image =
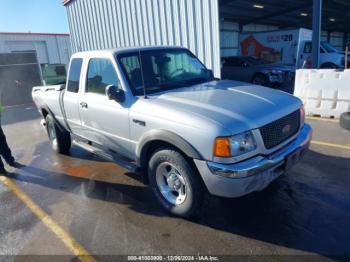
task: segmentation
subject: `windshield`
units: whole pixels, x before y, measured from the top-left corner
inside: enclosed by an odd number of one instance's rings
[[[262,59],[258,59],[254,57],[244,57],[244,61],[245,59],[249,64],[254,65],[259,65],[268,64],[268,62]]]
[[[325,49],[327,53],[335,53],[339,51],[329,43],[327,42],[321,42],[321,46]]]
[[[213,77],[211,73],[191,52],[186,49],[174,48],[170,49],[159,49],[147,51],[135,52],[118,55],[117,59],[121,66],[126,76],[134,95],[139,96],[144,94],[144,85],[147,94],[150,94],[176,88],[194,85],[206,82],[212,81]]]

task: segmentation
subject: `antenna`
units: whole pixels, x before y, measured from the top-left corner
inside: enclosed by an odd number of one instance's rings
[[[144,98],[146,99],[148,98],[147,95],[145,83],[144,78],[143,65],[142,61],[141,50],[139,50],[139,55],[140,65],[141,73],[142,83],[144,91]]]

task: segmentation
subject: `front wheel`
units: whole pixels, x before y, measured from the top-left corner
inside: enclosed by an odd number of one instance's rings
[[[195,215],[200,208],[202,204],[204,190],[203,189],[203,185],[195,169],[189,164],[188,160],[177,151],[169,149],[162,149],[153,154],[149,162],[148,173],[150,185],[157,199],[164,209],[173,214],[182,217],[190,217]]]
[[[48,134],[53,150],[57,152],[57,153],[66,154],[69,152],[71,145],[71,138],[70,133],[64,130],[61,130],[57,125],[55,121],[51,115],[47,115],[45,119],[46,123],[46,126]]]

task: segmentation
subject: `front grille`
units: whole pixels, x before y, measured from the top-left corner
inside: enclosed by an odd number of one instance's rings
[[[280,144],[290,138],[298,132],[300,125],[300,111],[298,110],[284,117],[264,126],[260,128],[260,132],[263,138],[264,144],[267,149],[270,149]]]

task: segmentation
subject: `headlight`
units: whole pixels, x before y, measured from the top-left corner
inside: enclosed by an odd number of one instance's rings
[[[254,138],[251,132],[250,131],[245,133],[244,133],[231,137],[231,155],[236,157],[241,155],[255,150],[257,146]]]
[[[214,149],[214,156],[217,157],[236,157],[250,152],[255,150],[257,147],[257,145],[253,135],[252,132],[248,131],[234,136],[228,137],[220,137],[215,140]]]

